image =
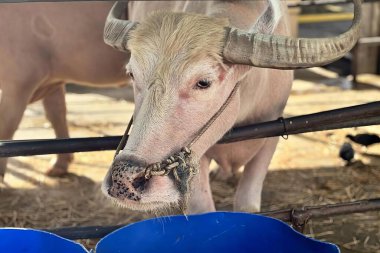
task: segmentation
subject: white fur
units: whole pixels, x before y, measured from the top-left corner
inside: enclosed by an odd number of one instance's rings
[[[280,19],[281,19],[282,15],[281,7],[279,1],[280,0],[268,0],[268,4],[267,8],[266,8],[258,19],[258,20],[255,24],[250,30],[250,32],[257,32],[261,33],[272,34],[277,26]]]

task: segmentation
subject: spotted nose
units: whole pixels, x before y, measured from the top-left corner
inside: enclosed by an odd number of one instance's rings
[[[149,180],[145,178],[145,168],[136,164],[135,162],[131,161],[115,161],[110,169],[109,182],[108,194],[113,197],[120,199],[126,199],[136,201],[140,201],[142,194],[146,188],[147,184]]]

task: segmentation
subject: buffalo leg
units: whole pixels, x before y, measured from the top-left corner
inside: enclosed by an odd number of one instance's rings
[[[23,87],[15,85],[12,88],[7,87],[7,89],[0,87],[1,92],[0,99],[0,140],[12,140],[13,136],[19,125],[31,95],[32,91],[26,89],[22,90],[17,89],[13,88],[14,87]],[[0,158],[0,182],[2,182],[6,171],[7,163],[8,158]]]
[[[188,213],[199,213],[215,211],[215,208],[212,196],[209,180],[209,171],[210,159],[205,156],[203,156],[200,161],[200,171],[195,177],[193,181],[193,186],[192,193],[190,197],[189,202]]]
[[[46,117],[51,123],[57,138],[69,138],[69,134],[68,129],[66,115],[65,89],[65,85],[61,84],[57,85],[55,83],[54,88],[48,95],[43,98],[43,104],[45,111]],[[58,154],[56,158],[53,162],[51,168],[47,171],[47,175],[54,177],[59,177],[67,174],[68,168],[73,159],[73,153],[69,153],[67,154]]]
[[[264,181],[270,162],[272,158],[278,142],[278,137],[273,138],[268,138],[263,146],[255,156],[245,165],[243,174],[239,182],[235,196],[234,201],[234,211],[255,212],[259,212],[261,205],[261,195]]]

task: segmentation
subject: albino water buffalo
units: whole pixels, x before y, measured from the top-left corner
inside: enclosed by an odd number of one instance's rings
[[[188,213],[215,211],[209,184],[209,164],[213,158],[225,174],[232,174],[244,165],[244,171],[237,188],[233,209],[241,211],[259,211],[263,181],[279,138],[252,140],[229,144],[214,144],[232,127],[276,119],[281,116],[291,88],[293,75],[291,69],[322,65],[340,58],[353,47],[357,39],[360,19],[360,0],[355,0],[355,19],[349,31],[335,38],[317,39],[290,38],[289,34],[285,0],[264,1],[216,1],[134,2],[130,5],[129,20],[122,18],[125,6],[124,2],[116,4],[107,18],[104,37],[106,43],[122,51],[130,51],[131,57],[126,69],[133,82],[136,107],[133,118],[133,125],[126,145],[121,144],[121,148],[104,180],[102,188],[104,193],[119,204],[134,210],[154,210],[167,209],[174,206],[187,207]],[[173,12],[150,12],[170,8]]]
[[[65,83],[72,82],[80,84],[97,86],[118,85],[125,83],[124,65],[126,61],[126,54],[116,51],[104,44],[103,39],[104,21],[113,3],[40,3],[18,4],[0,4],[0,35],[0,140],[6,140],[11,139],[19,124],[27,104],[42,98],[47,118],[51,123],[58,138],[65,138],[69,137],[66,120],[65,93]],[[69,164],[72,159],[72,154],[60,154],[47,175],[58,176],[66,173]],[[2,181],[6,167],[6,159],[2,158],[0,162],[0,181]]]

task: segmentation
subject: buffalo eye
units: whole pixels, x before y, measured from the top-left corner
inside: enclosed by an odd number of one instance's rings
[[[212,82],[208,80],[201,80],[196,83],[196,87],[194,88],[201,89],[206,89],[210,87]]]
[[[127,72],[127,75],[133,80],[134,80],[134,76],[132,72]]]

